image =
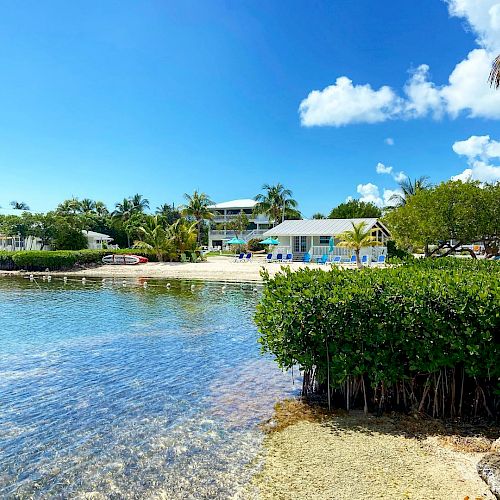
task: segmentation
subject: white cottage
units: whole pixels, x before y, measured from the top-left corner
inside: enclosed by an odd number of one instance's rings
[[[265,232],[263,236],[277,239],[279,244],[275,251],[285,253],[293,253],[295,261],[301,259],[307,251],[314,259],[326,254],[333,256],[350,257],[352,250],[336,246],[340,241],[338,236],[347,231],[352,230],[353,224],[365,223],[367,229],[371,229],[373,234],[381,244],[380,246],[363,248],[360,256],[367,255],[371,260],[376,260],[379,255],[387,255],[386,241],[391,238],[388,229],[376,218],[356,218],[354,219],[322,219],[300,220],[287,220]],[[330,250],[330,237],[334,237],[334,244],[333,251]]]

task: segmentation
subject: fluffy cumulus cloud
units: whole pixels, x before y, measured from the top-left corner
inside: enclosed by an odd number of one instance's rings
[[[336,83],[321,90],[313,90],[301,103],[299,109],[302,126],[340,126],[356,123],[375,123],[393,119],[409,119],[430,116],[437,120],[445,115],[454,118],[463,113],[467,116],[500,119],[500,92],[491,89],[485,81],[493,59],[500,51],[500,3],[496,0],[447,0],[450,15],[463,18],[476,35],[476,41],[479,47],[473,50],[461,61],[456,65],[445,84],[437,85],[430,80],[430,68],[424,63],[411,72],[410,77],[404,87],[402,96],[386,85],[374,90],[369,84],[356,85],[348,78],[344,76],[337,78]]]
[[[340,126],[352,123],[375,123],[384,121],[399,112],[399,99],[389,87],[384,86],[377,90],[373,89],[370,85],[353,85],[352,81],[346,77],[339,77],[334,84],[320,91],[314,89],[300,105],[300,112],[302,119],[302,124],[306,126],[323,125]]]
[[[493,182],[500,181],[500,167],[493,164],[491,160],[500,158],[500,142],[493,140],[487,135],[483,136],[472,136],[465,140],[455,142],[452,147],[454,152],[461,156],[466,157],[469,167],[451,179],[464,181],[471,180],[477,180],[481,182]]]
[[[384,189],[381,194],[379,187],[371,182],[366,184],[359,184],[357,187],[357,191],[360,196],[358,200],[365,202],[369,202],[373,203],[379,207],[391,206],[395,201],[391,199],[395,194],[399,194],[402,192],[399,190]],[[353,197],[348,197],[351,199]]]
[[[393,167],[391,166],[387,166],[379,162],[376,166],[376,172],[379,174],[391,174],[393,169]]]

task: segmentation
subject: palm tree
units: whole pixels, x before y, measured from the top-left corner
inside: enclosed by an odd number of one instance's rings
[[[354,250],[356,256],[356,260],[358,268],[362,267],[360,256],[361,249],[365,247],[378,246],[382,245],[372,234],[372,229],[365,230],[366,224],[364,221],[357,224],[351,222],[353,229],[342,233],[339,237],[341,241],[339,242],[337,246],[347,248]]]
[[[135,211],[142,212],[149,209],[149,200],[145,198],[143,198],[143,196],[139,194],[135,194],[134,196],[130,198],[130,202],[131,202],[133,206]]]
[[[22,210],[29,211],[30,209],[30,208],[27,203],[24,202],[12,201],[10,203],[13,209],[18,210]]]
[[[96,202],[90,199],[86,198],[80,201],[80,205],[79,208],[82,213],[90,213],[95,211],[96,206]]]
[[[72,198],[64,201],[57,206],[56,212],[61,215],[75,215],[81,212],[81,204],[77,197]]]
[[[108,215],[109,215],[109,211],[106,206],[102,201],[96,201],[94,205],[94,209],[97,215],[104,217]]]
[[[279,222],[283,222],[287,218],[293,218],[300,217],[300,213],[297,209],[298,203],[292,197],[293,194],[291,190],[287,189],[280,183],[273,186],[266,183],[261,188],[266,192],[259,194],[254,198],[257,203],[254,208],[254,214],[265,214],[271,222],[276,226]]]
[[[137,248],[153,251],[160,262],[162,262],[164,253],[169,250],[169,239],[168,234],[158,216],[148,217],[144,225],[138,228],[139,236],[139,240],[134,242],[134,247]]]
[[[397,193],[391,196],[389,200],[394,207],[403,206],[406,204],[408,198],[414,195],[418,192],[424,190],[428,189],[432,186],[427,176],[422,176],[417,178],[412,181],[410,177],[406,178],[399,183],[402,193]]]
[[[176,220],[180,218],[180,212],[176,209],[174,204],[171,205],[167,203],[165,203],[156,208],[156,214],[161,216],[164,221],[168,224],[173,224]]]
[[[180,253],[184,252],[187,250],[195,250],[197,247],[197,222],[195,221],[191,223],[184,219],[178,219],[168,228],[167,232],[169,239],[175,249]]]
[[[495,59],[492,64],[492,65],[488,80],[488,83],[496,89],[500,88],[500,55],[495,58]]]
[[[182,214],[185,216],[191,217],[196,221],[198,245],[201,245],[201,225],[204,220],[209,220],[213,218],[213,214],[208,207],[213,204],[209,196],[202,192],[200,193],[196,189],[192,195],[185,193],[184,197],[187,202],[187,204],[182,207]]]
[[[134,212],[134,207],[130,199],[124,198],[122,202],[115,203],[115,209],[112,213],[112,217],[121,221],[124,225],[130,218]],[[129,248],[130,246],[130,238],[129,231],[125,231],[127,232],[127,242]]]

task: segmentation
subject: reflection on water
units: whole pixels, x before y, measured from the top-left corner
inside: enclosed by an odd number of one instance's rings
[[[211,284],[176,282],[168,290],[162,282],[150,283],[147,289],[118,282],[40,283],[41,289],[26,280],[5,279],[0,281],[0,497],[161,498],[226,498],[235,494],[255,470],[255,458],[263,437],[255,424],[271,415],[274,402],[295,392],[290,375],[282,374],[272,361],[260,355],[252,315],[258,298],[252,287],[228,286],[226,293],[221,293],[221,284]]]

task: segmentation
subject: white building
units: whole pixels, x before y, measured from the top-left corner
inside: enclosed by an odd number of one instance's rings
[[[280,243],[274,252],[289,253],[294,253],[294,260],[300,259],[307,251],[313,259],[320,257],[325,254],[336,255],[343,257],[350,257],[353,251],[349,249],[336,246],[340,241],[338,236],[347,231],[352,230],[352,223],[357,224],[364,222],[367,229],[371,229],[373,234],[381,244],[380,246],[362,248],[361,256],[366,255],[371,259],[376,260],[380,254],[386,255],[387,251],[386,243],[390,236],[388,229],[376,218],[360,218],[356,219],[323,219],[301,220],[287,220],[265,232],[262,236],[276,238]],[[334,244],[333,251],[330,251],[330,237],[334,237]]]
[[[92,231],[83,230],[82,233],[86,236],[88,244],[88,249],[101,249],[110,248],[111,242],[114,240],[110,236],[105,234]]]
[[[208,244],[209,248],[219,249],[223,247],[226,241],[236,237],[236,231],[229,228],[230,222],[236,218],[242,212],[247,216],[249,223],[245,231],[238,233],[238,237],[246,241],[256,238],[260,238],[271,226],[268,219],[265,215],[254,215],[253,210],[257,202],[251,199],[240,199],[216,204],[209,207],[210,211],[214,214],[211,224],[217,227],[209,230],[208,237]]]

